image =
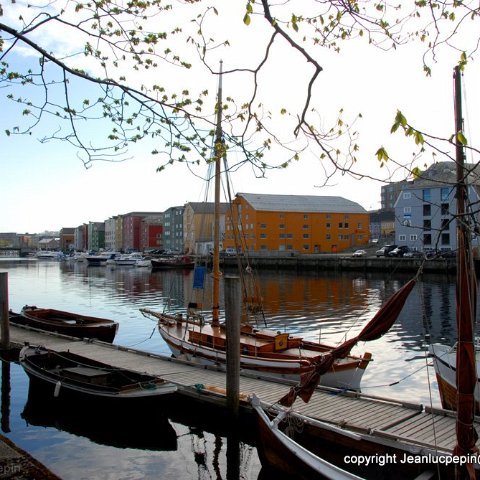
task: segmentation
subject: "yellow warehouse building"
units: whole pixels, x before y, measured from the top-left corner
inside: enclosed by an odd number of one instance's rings
[[[232,203],[232,209],[227,209],[225,221],[225,235],[223,243],[224,248],[234,248],[251,252],[279,252],[308,254],[319,253],[338,253],[354,247],[366,245],[369,241],[369,213],[358,203],[336,196],[286,195],[238,193]]]

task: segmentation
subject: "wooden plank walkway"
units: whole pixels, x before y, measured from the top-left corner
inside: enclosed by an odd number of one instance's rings
[[[355,432],[375,435],[389,443],[400,440],[409,444],[419,453],[425,453],[429,451],[450,452],[455,444],[455,416],[450,412],[438,409],[430,410],[418,405],[407,405],[395,401],[353,393],[340,393],[335,390],[319,388],[313,395],[308,405],[299,400],[294,405],[294,413],[303,418],[326,422]],[[11,343],[21,346],[27,342],[32,345],[39,345],[58,351],[67,350],[80,355],[119,367],[157,375],[176,384],[180,393],[202,396],[200,385],[212,387],[222,393],[226,387],[226,378],[224,372],[185,363],[166,356],[151,354],[137,350],[95,341],[87,341],[38,332],[27,328],[11,325],[10,330]],[[246,395],[256,394],[264,403],[273,404],[289,391],[290,384],[282,382],[278,382],[242,375],[240,379],[240,391]]]

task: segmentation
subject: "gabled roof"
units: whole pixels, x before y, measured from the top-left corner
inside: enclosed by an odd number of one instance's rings
[[[194,213],[199,214],[214,214],[214,202],[188,202],[186,205],[190,206],[194,212]],[[229,203],[220,203],[220,211],[223,215],[225,213]]]
[[[242,197],[257,211],[301,212],[318,213],[368,213],[363,207],[357,203],[337,196],[290,195],[238,193],[236,197]]]

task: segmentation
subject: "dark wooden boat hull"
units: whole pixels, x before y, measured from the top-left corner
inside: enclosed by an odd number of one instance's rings
[[[151,258],[152,270],[159,270],[182,269],[193,269],[195,266],[195,262],[185,258],[179,258],[177,259],[173,258],[169,258],[159,259]]]
[[[104,364],[70,352],[57,352],[40,347],[23,347],[20,356],[20,363],[29,377],[31,382],[44,388],[46,399],[65,402],[74,401],[81,401],[85,407],[98,409],[104,407],[112,408],[141,407],[149,404],[154,399],[176,391],[176,386],[158,377]]]
[[[28,326],[50,332],[57,333],[73,337],[97,339],[105,342],[112,343],[118,330],[118,323],[108,319],[94,317],[53,309],[39,308],[32,306],[26,306],[22,309],[21,314],[10,313],[10,322]]]

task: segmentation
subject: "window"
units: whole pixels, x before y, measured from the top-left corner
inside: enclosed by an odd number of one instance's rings
[[[423,216],[431,216],[431,205],[429,204],[424,204],[423,207]]]
[[[450,188],[449,188],[443,187],[445,188],[441,188],[441,201],[448,201],[448,200],[450,193]]]
[[[303,218],[305,219],[303,220],[308,220],[309,216],[308,214],[304,214]]]
[[[442,219],[441,224],[441,229],[444,230],[449,230],[450,220],[448,219]]]
[[[409,206],[405,206],[403,210],[404,214],[411,214],[411,207]]]
[[[441,206],[441,214],[442,216],[449,215],[449,204],[447,203],[442,203]]]
[[[411,198],[411,192],[403,192],[403,199],[405,199],[406,200]]]
[[[304,224],[303,227],[303,229],[308,229],[311,227],[307,224]]]
[[[431,234],[424,234],[423,237],[423,244],[426,245],[431,245],[432,243],[432,241]]]
[[[422,197],[424,202],[431,202],[431,190],[429,189],[425,189],[423,190],[422,191]]]
[[[261,239],[263,239],[267,238],[267,234],[263,233],[261,233],[260,236]]]
[[[279,228],[282,229],[286,228],[285,227],[285,224],[279,224]]]
[[[262,229],[266,229],[267,227],[267,225],[265,224],[260,224],[260,228]]]
[[[303,250],[309,250],[310,248],[310,246],[308,245],[303,245]]]
[[[413,242],[417,241],[417,235],[415,234],[411,234],[409,238],[409,240]]]
[[[303,234],[303,238],[306,239],[310,238],[310,235],[308,234]]]
[[[448,233],[442,233],[441,238],[441,244],[444,245],[450,245],[450,234]]]
[[[331,228],[331,224],[330,223],[326,223],[326,228],[329,229]]]
[[[406,235],[402,234],[404,235],[399,235],[399,242],[405,242],[406,240]]]
[[[327,234],[326,236],[326,240],[331,240],[331,234]]]
[[[426,230],[431,230],[431,220],[429,219],[424,219],[423,222],[423,229]]]

